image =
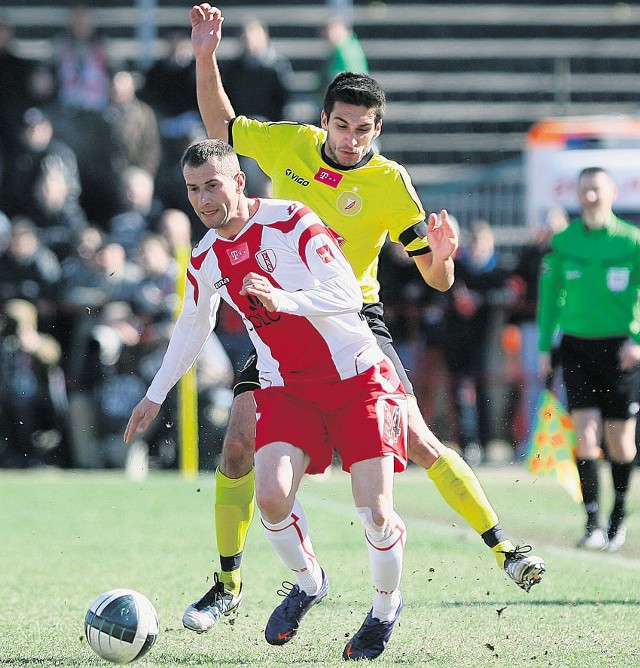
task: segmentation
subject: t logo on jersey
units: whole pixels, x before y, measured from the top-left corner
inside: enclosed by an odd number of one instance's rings
[[[329,263],[335,259],[330,247],[326,244],[316,249],[316,252],[323,263]]]
[[[339,184],[343,177],[343,175],[323,167],[320,167],[314,177],[314,180],[327,185],[331,187],[336,188]]]
[[[256,253],[255,258],[259,266],[266,272],[271,273],[275,270],[276,266],[276,255],[272,249],[263,249]]]
[[[232,248],[227,250],[228,255],[232,265],[235,265],[249,258],[249,251],[247,241]]]

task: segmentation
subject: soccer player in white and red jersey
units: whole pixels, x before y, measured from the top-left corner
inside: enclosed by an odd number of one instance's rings
[[[174,384],[191,367],[213,329],[220,300],[224,299],[242,318],[257,353],[260,388],[254,391],[257,411],[255,469],[256,497],[266,536],[282,560],[295,574],[296,583],[269,619],[264,635],[270,644],[283,645],[296,635],[304,614],[327,595],[329,583],[313,549],[304,510],[295,495],[304,473],[322,473],[332,462],[334,448],[339,453],[344,471],[350,471],[355,508],[364,526],[374,588],[373,606],[360,629],[343,649],[346,660],[373,659],[384,650],[404,604],[399,588],[405,540],[405,525],[393,508],[393,476],[406,467],[407,397],[395,369],[383,353],[360,312],[362,296],[358,283],[332,232],[310,209],[296,201],[249,198],[244,194],[245,177],[232,146],[219,140],[205,140],[189,147],[181,160],[190,201],[208,231],[193,251],[188,268],[185,301],[160,368],[141,402],[135,407],[125,430],[126,443],[147,428]]]
[[[408,455],[413,462],[424,468],[444,500],[476,530],[494,554],[498,564],[525,592],[540,581],[546,567],[542,559],[511,543],[473,470],[454,450],[445,446],[429,428],[421,414],[407,374],[397,354],[384,319],[377,278],[378,256],[387,237],[402,244],[414,261],[426,283],[443,292],[453,284],[453,256],[459,241],[445,211],[427,218],[406,169],[374,151],[373,143],[381,133],[386,101],[384,92],[376,81],[366,74],[342,73],[327,88],[319,126],[290,122],[265,123],[235,113],[222,85],[216,53],[222,38],[223,17],[221,10],[206,3],[191,8],[192,44],[196,60],[198,105],[209,136],[229,142],[239,154],[253,157],[272,180],[274,196],[303,202],[345,240],[342,249],[354,271],[361,288],[362,313],[386,355],[392,360],[409,396]],[[242,557],[253,510],[253,466],[255,410],[252,394],[259,382],[251,359],[235,385],[233,404],[216,475],[215,528],[220,560],[220,579],[224,585],[223,596],[215,587],[187,608],[182,619],[186,628],[203,633],[239,605],[242,598]]]

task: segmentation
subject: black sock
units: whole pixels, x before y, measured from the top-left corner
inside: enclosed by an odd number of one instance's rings
[[[594,459],[590,459],[586,460],[582,459],[576,461],[582,489],[583,501],[587,514],[587,521],[586,528],[588,533],[598,527],[599,495],[598,461]]]
[[[500,543],[508,539],[508,537],[506,533],[499,523],[490,529],[484,532],[481,536],[485,543],[489,548],[493,548]]]
[[[616,534],[625,515],[625,503],[630,477],[633,467],[633,463],[619,463],[611,461],[611,467],[612,481],[615,494],[615,498],[613,508],[610,517],[608,531],[609,537],[612,538]]]

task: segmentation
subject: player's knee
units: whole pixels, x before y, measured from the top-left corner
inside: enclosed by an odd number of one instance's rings
[[[393,532],[392,520],[396,517],[395,513],[391,508],[386,511],[381,508],[358,507],[357,512],[366,532],[371,538],[377,542],[382,542]]]
[[[436,460],[446,449],[444,445],[426,427],[426,431],[410,429],[408,435],[408,457],[416,464],[427,469],[431,467]]]
[[[253,467],[254,444],[252,439],[248,439],[240,432],[233,432],[229,431],[226,435],[223,444],[219,467],[222,472],[227,476],[231,478],[239,478],[250,472]]]
[[[291,510],[289,499],[278,486],[263,482],[262,484],[258,484],[256,488],[256,502],[263,518],[271,523],[277,523],[283,520]]]

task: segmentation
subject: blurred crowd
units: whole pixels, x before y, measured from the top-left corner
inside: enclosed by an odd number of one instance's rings
[[[0,466],[21,468],[48,465],[92,468],[125,466],[129,454],[121,439],[127,417],[158,368],[180,301],[180,282],[188,252],[204,233],[188,202],[178,160],[186,147],[205,133],[197,109],[194,62],[188,32],[166,35],[166,54],[145,71],[110,62],[104,39],[95,28],[90,7],[74,8],[67,28],[55,37],[52,57],[47,63],[17,57],[12,26],[0,18],[0,236]],[[552,232],[567,223],[563,212],[552,212],[516,257],[501,258],[490,222],[477,221],[461,232],[463,242],[456,258],[456,284],[445,294],[431,291],[399,244],[389,244],[383,252],[380,273],[388,321],[433,429],[457,444],[472,464],[486,459],[488,444],[499,437],[511,443],[517,456],[525,444],[540,383],[537,374],[535,311],[538,267]],[[236,112],[271,120],[282,120],[290,95],[291,64],[272,48],[267,27],[252,19],[241,31],[242,53],[222,66],[222,75]],[[239,317],[223,306],[215,335],[197,363],[201,464],[214,464],[228,415],[233,377],[250,348]],[[353,33],[332,19],[322,31],[329,49],[324,77],[333,77],[335,67],[366,70],[368,65]],[[175,396],[144,445],[152,466],[173,467],[178,459]],[[244,162],[250,195],[268,195],[270,184],[255,164]]]
[[[49,465],[95,468],[125,466],[130,453],[121,438],[131,408],[139,401],[160,363],[181,298],[180,284],[189,252],[204,232],[190,207],[179,166],[179,156],[194,139],[203,136],[195,95],[195,71],[188,32],[166,38],[166,55],[144,72],[109,61],[105,41],[94,27],[92,9],[80,6],[71,12],[68,27],[53,40],[53,56],[47,63],[17,57],[12,26],[0,20],[0,212],[0,466],[21,468]],[[223,313],[219,334],[230,342],[228,355],[216,335],[202,353],[197,370],[201,465],[214,464],[228,414],[234,367],[247,348],[244,331],[229,313]],[[175,467],[178,441],[175,398],[143,446],[151,466]]]

